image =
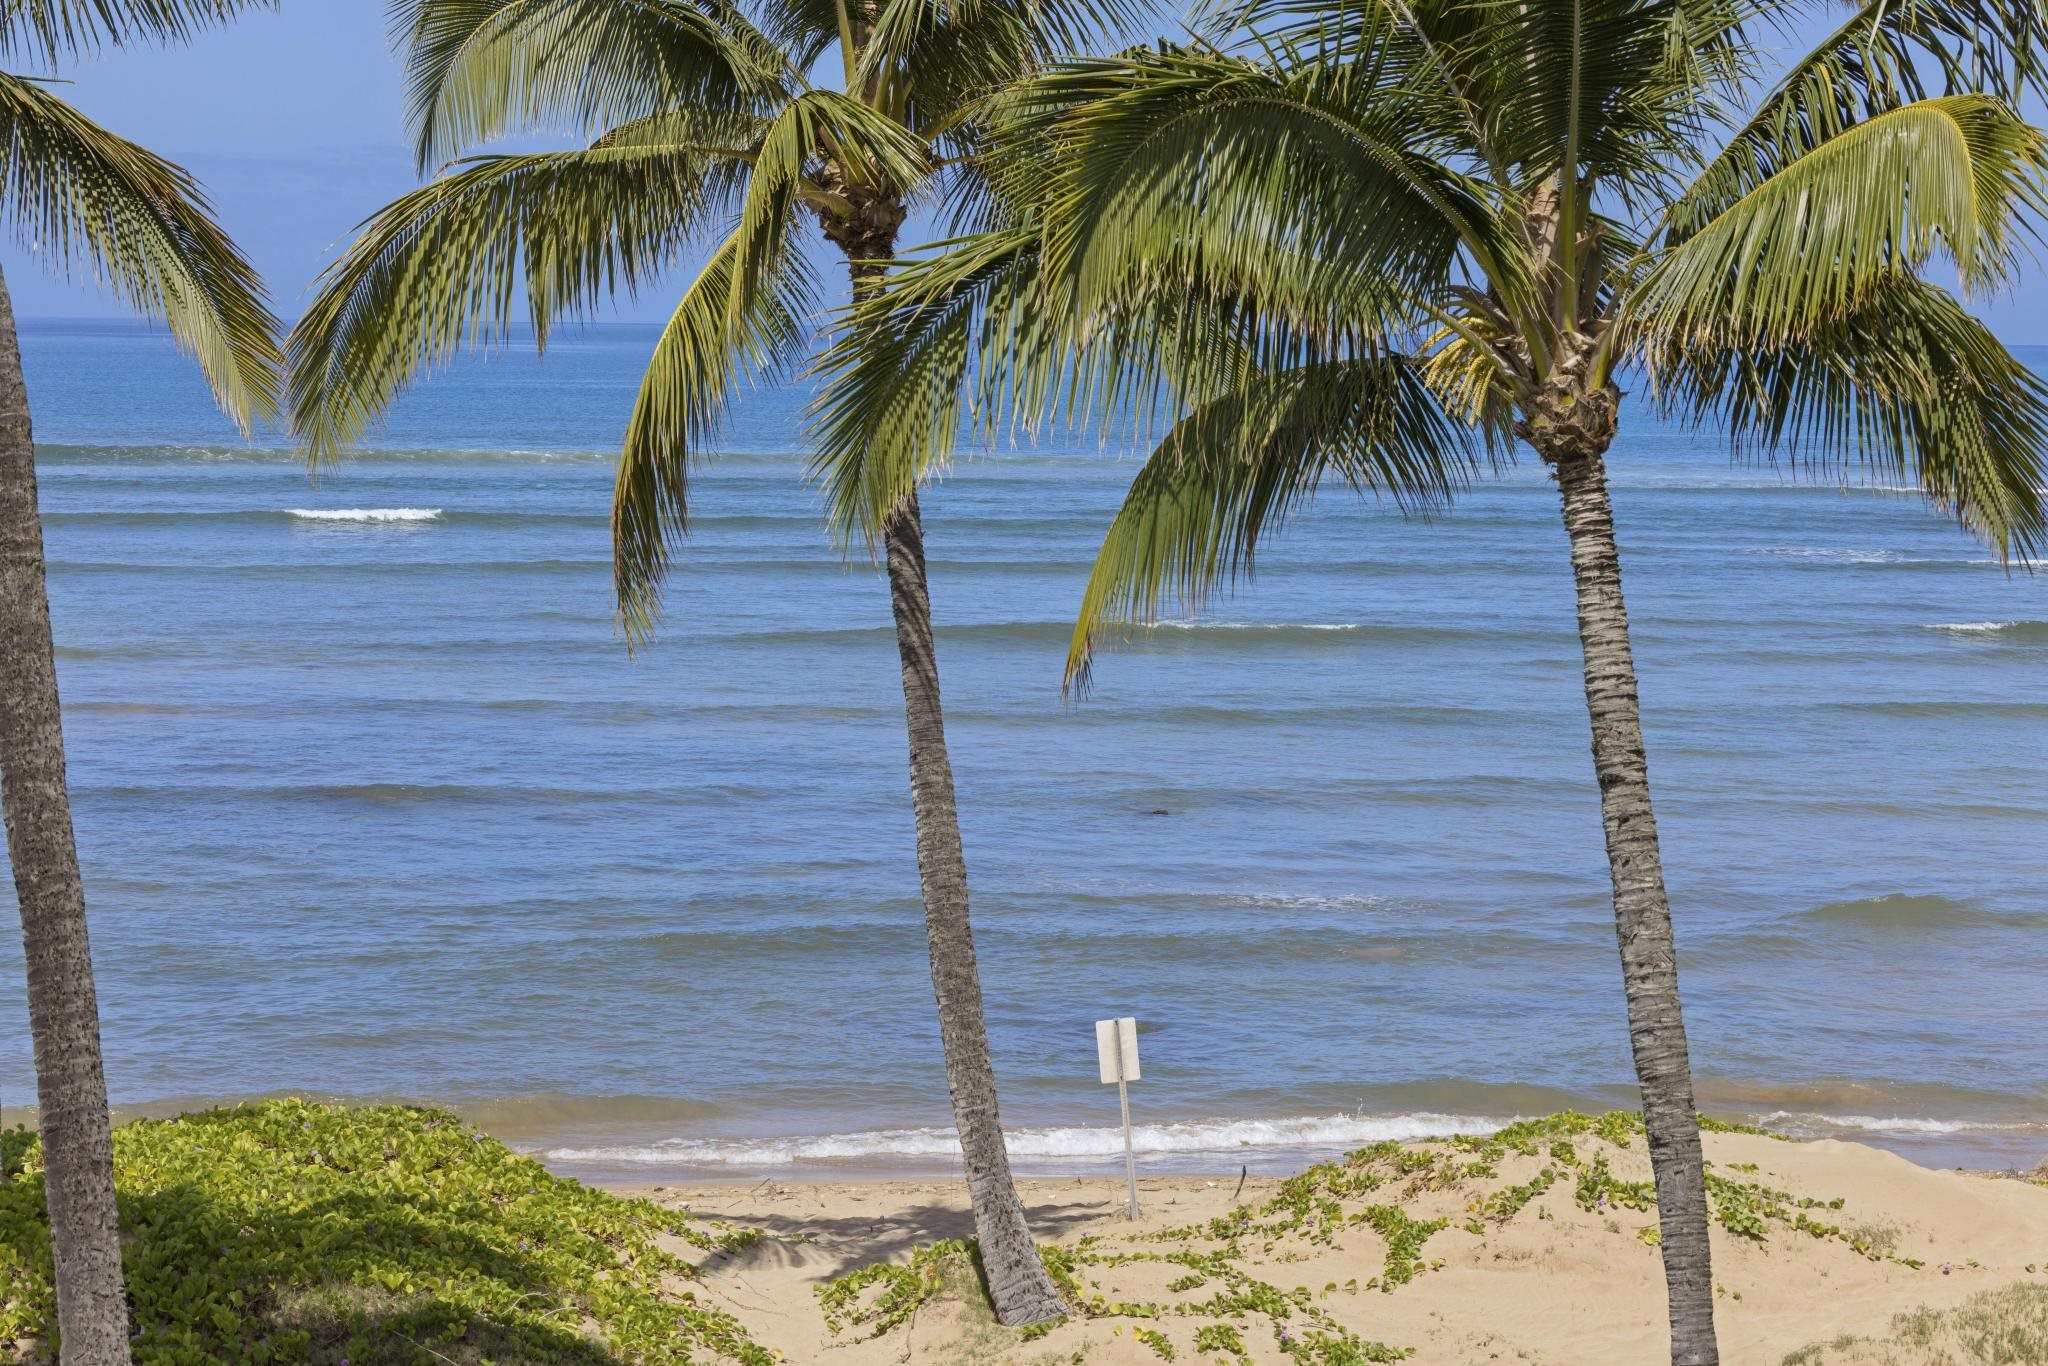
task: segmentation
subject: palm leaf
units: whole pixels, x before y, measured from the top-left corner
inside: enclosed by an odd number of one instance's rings
[[[738,172],[692,150],[660,147],[588,150],[481,158],[400,198],[367,221],[350,250],[322,276],[315,298],[289,336],[293,426],[315,464],[340,454],[400,391],[461,349],[502,343],[522,309],[542,346],[556,317],[581,315],[618,292],[628,293],[675,261],[701,222],[728,200]]]
[[[885,517],[901,499],[951,458],[970,413],[974,362],[1008,326],[1029,328],[1041,316],[1020,298],[1037,249],[1037,231],[1028,225],[937,245],[938,254],[898,272],[884,293],[855,307],[834,344],[819,357],[814,370],[831,378],[813,402],[811,475],[826,486],[828,519],[838,537],[874,549]],[[1010,334],[1006,346],[1013,352],[1027,344]],[[991,416],[985,405],[977,413],[984,422]]]
[[[186,41],[199,31],[227,21],[246,11],[276,8],[277,0],[6,0],[0,7],[0,58],[43,68],[108,47],[147,43],[176,43]]]
[[[816,308],[813,283],[806,263],[792,253],[778,259],[773,276],[744,293],[746,308],[736,316],[728,306],[735,293],[733,274],[740,266],[741,244],[737,231],[712,254],[666,324],[642,382],[625,438],[616,478],[612,518],[615,586],[621,625],[630,643],[651,634],[672,539],[688,532],[688,468],[720,421],[730,392],[741,381],[785,374],[800,362],[811,341],[810,316]]]
[[[1779,346],[1758,349],[1679,346],[1655,360],[1656,397],[1665,410],[1726,427],[1741,454],[1766,457],[1782,455],[1822,471],[1850,467],[1887,484],[1911,484],[2007,558],[2028,558],[2048,541],[2042,501],[2048,466],[2048,387],[1943,290],[1907,275],[1895,273],[1867,290],[1855,307],[1809,334]]]
[[[1130,0],[956,0],[882,0],[862,38],[850,86],[907,126],[948,141],[949,128],[975,100],[1018,78],[1059,54],[1087,50],[1107,36],[1133,27],[1146,12]]]
[[[1667,221],[1679,239],[1692,233],[1791,162],[1859,122],[1934,94],[1990,93],[2016,109],[2028,95],[2039,96],[2048,82],[2048,11],[2035,0],[1869,0],[1786,69],[1673,204]]]
[[[763,95],[780,73],[714,7],[677,0],[395,0],[390,14],[393,34],[408,50],[408,114],[422,171],[492,138],[557,124],[586,135],[683,105],[732,108]]]
[[[880,112],[840,92],[817,89],[804,91],[781,107],[762,133],[741,209],[737,256],[730,278],[734,314],[747,313],[752,289],[778,272],[799,205],[810,202],[834,213],[852,213],[854,205],[840,196],[846,187],[821,185],[817,173],[827,161],[845,178],[884,195],[901,194],[917,184],[929,170],[928,148],[919,140]]]
[[[98,126],[36,82],[0,74],[0,191],[20,245],[60,275],[87,274],[148,319],[164,323],[199,363],[221,406],[247,431],[253,419],[276,415],[279,393],[278,326],[258,275],[214,220],[210,206],[186,171]]]
[[[1464,250],[1506,278],[1514,274],[1479,185],[1432,157],[1416,140],[1443,122],[1442,99],[1380,89],[1359,73],[1283,72],[1253,60],[1168,50],[1117,59],[1071,63],[1034,84],[1033,102],[1017,107],[1020,136],[1049,139],[1051,177],[1042,194],[1048,271],[1070,279],[1084,302],[1095,291],[1120,289],[1136,263],[1188,277],[1263,278],[1318,262],[1341,262],[1353,272],[1433,289]]]
[[[1768,346],[1803,334],[1855,308],[1866,291],[1925,265],[1938,251],[1952,259],[1966,288],[1987,289],[2002,283],[2013,270],[2025,221],[2042,211],[2048,140],[1995,99],[1977,94],[1928,99],[1883,112],[1828,139],[1766,179],[1663,254],[1650,269],[1630,305],[1646,335]]]
[[[1067,661],[1067,684],[1084,687],[1094,652],[1116,624],[1150,622],[1168,603],[1189,610],[1203,604],[1219,582],[1251,570],[1258,544],[1333,475],[1358,492],[1389,495],[1406,506],[1429,506],[1450,498],[1478,467],[1479,453],[1469,432],[1450,418],[1420,371],[1404,357],[1386,356],[1297,368],[1262,377],[1197,409],[1181,421],[1141,468],[1102,545],[1083,596]]]

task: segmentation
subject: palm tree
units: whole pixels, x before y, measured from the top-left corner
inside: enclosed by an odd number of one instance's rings
[[[616,597],[629,643],[650,633],[672,540],[687,530],[687,470],[705,452],[734,385],[800,368],[819,337],[819,282],[795,235],[812,222],[844,258],[854,293],[867,293],[892,255],[912,199],[972,196],[975,99],[1115,20],[1120,0],[983,0],[961,7],[912,0],[762,0],[750,16],[725,0],[397,0],[393,31],[410,46],[411,114],[421,171],[447,169],[369,219],[289,339],[294,424],[315,463],[338,456],[402,388],[461,348],[504,344],[521,295],[538,347],[559,317],[585,315],[616,291],[628,294],[705,242],[710,249],[656,342],[619,457],[613,512]],[[989,1291],[1004,1324],[1031,1324],[1063,1313],[1062,1302],[1039,1260],[1008,1168],[970,928],[966,872],[945,740],[917,494],[908,489],[879,522],[901,662],[918,862],[946,1070]],[[578,150],[449,159],[494,136],[554,125],[593,139]],[[835,49],[840,89],[809,79]]]
[[[39,511],[31,417],[10,296],[0,275],[0,796],[21,917],[62,1360],[99,1366],[129,1361],[129,1333],[112,1165],[110,1125],[82,883],[70,814]],[[181,168],[95,125],[34,77],[0,71],[0,196],[21,243],[59,272],[90,274],[146,318],[162,322],[197,359],[220,404],[246,431],[253,416],[275,413],[278,382],[277,326],[254,271],[225,236],[195,183]],[[0,8],[0,60],[45,69],[108,44],[178,40],[241,7],[232,0],[22,0]]]
[[[1172,417],[1113,521],[1084,592],[1067,677],[1084,682],[1094,648],[1110,631],[1195,602],[1250,565],[1259,541],[1328,480],[1422,506],[1440,504],[1525,442],[1556,481],[1570,554],[1629,1028],[1655,1177],[1674,1363],[1716,1362],[1707,1191],[1605,464],[1620,423],[1621,379],[1638,376],[1653,411],[1728,428],[1739,451],[1910,481],[2007,559],[2040,544],[2048,390],[1924,270],[1941,261],[1972,291],[2006,282],[2048,199],[2048,141],[2015,110],[2043,90],[2048,16],[2030,0],[1871,0],[1854,10],[1743,0],[1264,0],[1217,15],[1207,41],[1066,64],[1005,97],[992,122],[989,225],[898,269],[858,317],[867,340],[837,346],[822,410],[835,518],[862,527],[951,455],[963,415]],[[1765,59],[1812,12],[1831,22],[1818,44],[1772,73]]]

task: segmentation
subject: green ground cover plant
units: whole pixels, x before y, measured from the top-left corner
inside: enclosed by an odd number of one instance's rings
[[[566,1363],[582,1366],[730,1361],[756,1366],[775,1360],[735,1320],[692,1293],[693,1264],[671,1248],[719,1252],[753,1240],[645,1201],[622,1199],[551,1174],[443,1111],[396,1106],[350,1107],[278,1100],[121,1126],[114,1145],[134,1360],[144,1366],[203,1366],[210,1363]],[[53,1287],[39,1140],[12,1129],[0,1137],[0,1341],[32,1363],[55,1360]]]
[[[1519,1122],[1491,1134],[1373,1144],[1279,1182],[1268,1196],[1197,1223],[1123,1235],[1088,1235],[1072,1245],[1039,1249],[1074,1318],[1112,1323],[1170,1361],[1191,1351],[1204,1362],[1247,1360],[1246,1341],[1268,1341],[1297,1361],[1331,1366],[1400,1361],[1411,1349],[1370,1339],[1339,1322],[1324,1306],[1333,1296],[1394,1293],[1447,1263],[1430,1244],[1449,1227],[1479,1239],[1520,1219],[1552,1219],[1541,1200],[1551,1195],[1605,1221],[1617,1233],[1657,1247],[1660,1226],[1621,1214],[1656,1215],[1653,1183],[1620,1178],[1612,1169],[1611,1156],[1639,1146],[1645,1133],[1641,1116],[1619,1111],[1595,1116],[1570,1112]],[[821,1302],[833,1331],[884,1337],[975,1273],[973,1243],[954,1240],[918,1248],[908,1263],[865,1266],[820,1288]],[[1761,1244],[1788,1232],[1841,1243],[1865,1257],[1920,1269],[1862,1226],[1845,1229],[1816,1216],[1842,1210],[1843,1199],[1793,1195],[1753,1179],[1757,1165],[1745,1162],[1706,1176],[1715,1219],[1730,1233]],[[1340,1249],[1356,1250],[1378,1273],[1313,1287],[1275,1283],[1273,1270]],[[1145,1262],[1175,1271],[1158,1299],[1122,1298],[1109,1271]],[[1702,1120],[1703,1130],[1763,1134],[1762,1129]],[[1042,1336],[1053,1324],[1020,1334],[1019,1342]]]

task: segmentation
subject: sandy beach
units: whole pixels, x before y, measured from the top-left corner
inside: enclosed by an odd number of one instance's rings
[[[1518,1362],[1626,1366],[1657,1360],[1666,1347],[1659,1257],[1647,1234],[1656,1213],[1628,1204],[1629,1184],[1650,1176],[1640,1136],[1623,1146],[1585,1134],[1537,1139],[1533,1152],[1488,1152],[1435,1143],[1384,1149],[1368,1162],[1320,1168],[1303,1182],[1224,1176],[1141,1179],[1142,1219],[1126,1220],[1120,1179],[1039,1179],[1020,1183],[1040,1241],[1085,1252],[1075,1270],[1084,1294],[1110,1307],[1028,1341],[1000,1327],[967,1295],[960,1270],[940,1270],[935,1293],[896,1328],[875,1337],[868,1323],[829,1328],[816,1291],[832,1279],[882,1259],[904,1264],[917,1244],[973,1235],[962,1184],[952,1180],[842,1180],[613,1188],[764,1235],[756,1244],[704,1263],[700,1294],[739,1317],[757,1340],[793,1362],[884,1363],[1280,1361],[1316,1331],[1412,1351],[1415,1363]],[[1795,1142],[1743,1133],[1706,1134],[1710,1174],[1726,1183],[1716,1200],[1754,1208],[1753,1237],[1715,1223],[1714,1251],[1722,1350],[1728,1363],[1891,1363],[1900,1366],[2048,1360],[2048,1306],[2048,1188],[2012,1177],[1928,1170],[1876,1148],[1836,1141]],[[1385,1292],[1391,1237],[1441,1219],[1407,1265],[1411,1278]],[[1261,1312],[1211,1313],[1220,1291],[1254,1302],[1260,1282],[1292,1297],[1284,1321]],[[1214,1236],[1239,1204],[1251,1206],[1252,1220]],[[1235,1243],[1240,1258],[1189,1266]]]

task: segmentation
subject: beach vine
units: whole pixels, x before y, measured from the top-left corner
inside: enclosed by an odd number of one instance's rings
[[[347,1107],[279,1100],[120,1126],[113,1142],[137,1366],[346,1360],[352,1366],[440,1359],[590,1365],[626,1359],[652,1366],[718,1361],[767,1366],[776,1360],[729,1314],[700,1300],[689,1284],[697,1269],[665,1242],[708,1253],[736,1250],[757,1237],[640,1200],[624,1199],[550,1173],[443,1111],[399,1106]],[[54,1295],[40,1143],[34,1134],[12,1129],[0,1137],[8,1180],[0,1189],[0,1333],[29,1363],[54,1360]]]
[[[1335,1366],[1403,1360],[1411,1350],[1364,1338],[1328,1311],[1331,1297],[1394,1293],[1447,1264],[1433,1242],[1448,1229],[1481,1240],[1521,1218],[1555,1219],[1545,1199],[1556,1197],[1652,1248],[1661,1240],[1655,1217],[1623,1228],[1622,1214],[1655,1215],[1654,1183],[1620,1175],[1615,1164],[1645,1133],[1640,1116],[1620,1111],[1592,1115],[1569,1111],[1509,1125],[1493,1133],[1367,1145],[1336,1160],[1317,1163],[1253,1199],[1199,1222],[1146,1231],[1089,1234],[1073,1244],[1041,1247],[1041,1254],[1075,1319],[1114,1322],[1165,1361],[1191,1350],[1204,1360],[1250,1361],[1246,1342],[1266,1338],[1291,1360]],[[907,1262],[862,1267],[818,1290],[830,1329],[882,1336],[901,1326],[954,1283],[946,1267],[974,1267],[974,1243],[955,1240],[918,1247]],[[1923,1264],[1831,1219],[1845,1200],[1793,1194],[1758,1180],[1759,1164],[1744,1161],[1707,1174],[1713,1217],[1730,1235],[1763,1244],[1780,1230],[1842,1243],[1868,1259],[1919,1269]],[[1379,1240],[1379,1274],[1310,1286],[1277,1284],[1255,1267],[1298,1265],[1349,1246],[1361,1231]],[[1171,1270],[1159,1299],[1118,1296],[1108,1272],[1142,1264]],[[1755,1127],[1702,1119],[1703,1130],[1780,1138]],[[1020,1331],[1020,1341],[1043,1337],[1057,1322]],[[1176,1338],[1166,1331],[1175,1323],[1191,1323],[1192,1333]],[[1445,1209],[1444,1192],[1464,1205]]]

